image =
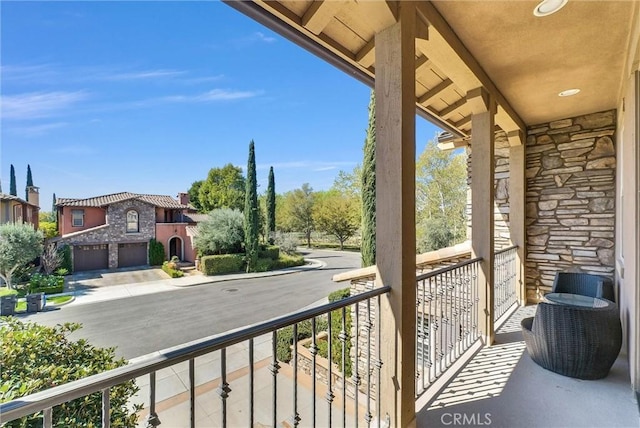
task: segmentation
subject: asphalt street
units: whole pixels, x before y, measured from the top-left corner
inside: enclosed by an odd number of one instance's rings
[[[43,324],[50,325],[67,322],[79,322],[84,327],[72,336],[86,338],[95,346],[116,348],[117,355],[128,359],[240,327],[253,324],[298,310],[326,297],[330,292],[343,288],[348,284],[332,282],[331,277],[335,274],[360,267],[360,253],[314,250],[307,253],[304,257],[320,260],[327,264],[324,268],[279,276],[210,283],[163,292],[75,306],[71,304],[52,311],[38,313],[22,318]]]

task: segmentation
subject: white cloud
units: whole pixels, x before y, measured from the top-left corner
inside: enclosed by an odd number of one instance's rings
[[[319,172],[333,170],[337,169],[337,166],[329,166],[325,167],[321,167],[314,169],[314,171]]]
[[[158,70],[145,70],[134,72],[130,72],[110,74],[105,73],[104,78],[106,80],[116,80],[120,81],[133,80],[152,79],[163,78],[171,78],[183,75],[187,73],[186,71],[174,70],[168,70],[160,69]]]
[[[2,117],[6,119],[29,119],[47,117],[53,116],[61,113],[66,109],[88,98],[88,94],[82,91],[73,92],[55,91],[49,92],[35,92],[12,95],[5,95],[0,98],[1,104]]]
[[[271,167],[275,169],[309,169],[318,172],[332,170],[341,167],[355,166],[358,162],[347,162],[343,161],[335,162],[310,161],[306,160],[301,161],[279,162],[271,164],[258,164],[256,169],[267,169]]]
[[[258,96],[263,92],[259,91],[238,91],[223,89],[214,89],[204,93],[193,95],[180,95],[163,97],[161,100],[169,102],[180,102],[185,103],[194,102],[198,103],[205,102],[210,102],[232,100],[251,98]]]
[[[268,36],[261,32],[257,32],[253,34],[255,35],[254,36],[257,40],[268,43],[272,43],[276,41],[276,38],[274,37]]]
[[[90,155],[96,153],[95,149],[90,146],[82,144],[69,144],[71,145],[66,145],[53,148],[51,151],[52,153],[70,155]]]
[[[63,122],[57,122],[53,123],[49,123],[37,125],[20,127],[10,127],[7,131],[15,135],[26,137],[36,137],[41,136],[46,134],[50,131],[64,127],[68,125],[67,123]]]

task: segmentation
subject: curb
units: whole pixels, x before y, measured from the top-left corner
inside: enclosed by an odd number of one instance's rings
[[[179,284],[181,283],[170,284],[177,287],[187,287],[220,282],[225,282],[243,279],[250,279],[284,275],[296,273],[309,270],[319,269],[324,267],[328,264],[322,261],[314,259],[305,259],[305,261],[311,263],[300,266],[291,267],[273,271],[253,273],[231,274],[220,276],[201,276],[202,280],[198,279],[198,282]],[[180,280],[180,278],[176,278],[176,280]]]

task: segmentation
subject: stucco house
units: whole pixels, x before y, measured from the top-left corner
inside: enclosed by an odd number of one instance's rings
[[[38,188],[34,186],[30,186],[27,190],[28,194],[28,201],[10,194],[0,193],[0,224],[9,223],[19,223],[32,224],[36,230],[39,226],[39,195]]]
[[[168,195],[154,195],[123,192],[82,199],[70,198],[56,198],[59,237],[56,241],[58,245],[64,244],[71,245],[74,271],[80,271],[148,265],[148,243],[152,238],[164,244],[166,259],[176,256],[182,261],[195,262],[195,251],[192,244],[193,231],[198,219],[198,215],[189,203],[188,194],[180,193],[177,200]]]

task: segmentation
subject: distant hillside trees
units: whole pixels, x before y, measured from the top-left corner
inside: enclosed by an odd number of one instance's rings
[[[304,183],[301,188],[288,192],[283,195],[282,223],[283,230],[288,231],[295,231],[303,233],[308,247],[311,248],[311,234],[314,229],[314,225],[313,212],[315,200],[315,195],[312,188],[308,183]]]
[[[466,217],[465,213],[466,203],[467,181],[466,154],[449,151],[443,151],[438,148],[435,142],[429,141],[417,161],[416,180],[416,217],[417,247],[419,252],[429,251],[450,246],[463,241],[466,237]]]

